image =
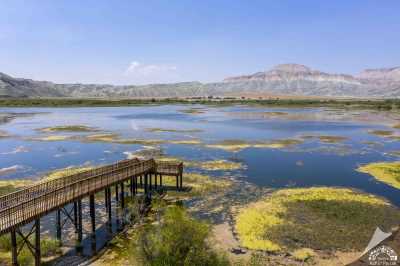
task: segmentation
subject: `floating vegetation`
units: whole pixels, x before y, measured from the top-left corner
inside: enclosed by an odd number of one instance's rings
[[[10,179],[8,180],[0,180],[0,196],[4,195],[34,184],[39,181],[33,179]],[[93,167],[66,167],[68,168],[60,169],[56,170],[42,176],[39,182],[42,181],[47,181],[75,174],[89,170],[93,169]],[[23,167],[16,165],[14,166],[0,169],[0,176],[3,170],[3,174],[10,173],[16,171]]]
[[[178,163],[182,162],[183,163],[185,168],[196,167],[200,166],[198,165],[200,164],[196,161],[188,160],[182,158],[169,156],[164,156],[156,159],[157,161],[164,162],[171,162]]]
[[[166,143],[166,141],[165,140],[149,139],[117,139],[111,142],[121,144],[130,144],[147,145],[156,145]]]
[[[247,148],[250,148],[251,146],[252,145],[247,142],[242,140],[225,140],[223,141],[215,144],[211,144],[205,145],[206,147],[211,148],[221,149],[227,151],[233,152],[237,152]]]
[[[181,144],[194,145],[198,145],[202,143],[201,140],[197,139],[189,139],[187,140],[172,140],[168,141],[168,143],[175,144]]]
[[[200,114],[205,113],[205,109],[203,108],[188,108],[190,109],[186,109],[180,110],[180,112],[190,114]]]
[[[277,149],[286,148],[291,146],[296,145],[303,143],[303,141],[298,139],[283,139],[281,140],[273,140],[269,142],[265,142],[263,143],[261,142],[253,144],[252,147],[257,148],[266,148]]]
[[[197,173],[184,173],[183,178],[185,186],[191,188],[190,192],[187,193],[191,196],[198,196],[219,191],[223,191],[232,186],[232,182],[230,180],[221,178],[214,178],[210,176]],[[175,177],[169,177],[165,176],[167,177],[163,177],[163,184],[170,186],[175,186],[176,182]]]
[[[0,196],[5,195],[11,193],[15,191],[31,185],[34,183],[34,180],[28,179],[17,179],[13,180],[0,180]]]
[[[67,125],[63,126],[58,126],[42,128],[38,129],[39,131],[46,132],[91,132],[98,131],[98,129],[96,128],[91,127],[83,125]]]
[[[232,162],[225,160],[215,160],[213,161],[208,161],[200,163],[200,168],[204,169],[205,170],[221,170],[225,171],[232,170],[244,169],[245,167],[242,163],[238,162]]]
[[[97,134],[85,136],[83,139],[87,141],[100,142],[112,142],[116,140],[119,136],[118,134],[110,133],[105,133],[103,134]]]
[[[389,185],[394,187],[398,189],[400,189],[400,162],[378,162],[376,163],[372,163],[365,165],[361,166],[357,169],[360,173],[361,172],[369,174],[373,176],[378,180]]]
[[[153,132],[169,132],[186,133],[196,133],[203,132],[203,130],[199,129],[177,129],[159,128],[147,128],[146,131]]]
[[[41,179],[47,181],[64,177],[71,175],[77,174],[79,173],[93,169],[93,167],[88,167],[90,166],[86,167],[69,167],[61,169],[58,169],[47,174],[42,177]]]
[[[228,113],[229,115],[241,118],[248,119],[270,119],[279,118],[288,117],[290,114],[286,112],[276,111],[272,111],[268,112],[234,112]]]
[[[379,136],[384,136],[384,137],[393,135],[394,132],[389,130],[371,130],[367,132],[370,134],[371,134]]]
[[[286,148],[295,145],[301,144],[304,141],[297,139],[284,139],[280,140],[274,140],[266,142],[248,142],[241,140],[225,140],[221,142],[214,144],[210,144],[206,145],[206,147],[211,148],[224,149],[222,150],[233,152],[238,152],[244,149],[253,147],[254,148],[264,148],[277,149]]]
[[[364,249],[377,226],[387,231],[398,225],[400,217],[400,211],[381,198],[357,192],[350,189],[321,187],[301,189],[297,188],[280,190],[273,193],[265,199],[250,204],[240,210],[236,219],[235,227],[242,245],[250,249],[278,252],[297,252],[297,256],[302,259],[307,256],[301,254],[306,253],[310,256],[311,250],[299,252],[298,249],[306,248],[314,250],[323,250],[360,251]]]
[[[331,143],[331,144],[343,142],[343,141],[347,140],[347,137],[339,136],[320,135],[319,135],[305,135],[300,138],[305,139],[320,139],[318,140],[324,143]]]
[[[48,135],[50,136],[39,137],[33,138],[29,140],[42,141],[60,141],[67,140],[72,138],[71,136],[59,135]]]
[[[169,143],[174,144],[183,144],[194,145],[201,144],[201,141],[197,139],[179,140],[171,140],[153,139],[149,139],[127,138],[123,139],[117,134],[110,133],[107,133],[103,134],[97,134],[93,135],[83,136],[80,138],[84,141],[91,142],[105,142],[121,144],[134,144],[148,146],[152,146],[156,145]]]

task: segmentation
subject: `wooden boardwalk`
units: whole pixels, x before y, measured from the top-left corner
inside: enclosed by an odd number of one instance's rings
[[[15,238],[17,232],[24,240],[29,241],[28,237],[25,238],[19,229],[22,226],[35,221],[33,228],[30,233],[36,231],[36,245],[26,243],[35,257],[36,266],[40,264],[40,231],[40,218],[50,212],[57,211],[57,224],[60,224],[60,210],[70,203],[74,203],[74,224],[82,230],[81,200],[85,197],[89,196],[90,200],[90,215],[94,229],[94,194],[100,191],[105,191],[106,208],[111,220],[111,187],[115,185],[116,199],[124,208],[124,189],[126,181],[130,181],[130,190],[133,197],[136,194],[139,180],[146,196],[150,193],[152,186],[152,175],[157,186],[157,176],[159,179],[159,185],[162,185],[162,176],[172,176],[176,177],[176,185],[177,189],[182,188],[183,163],[157,162],[153,159],[145,160],[132,159],[122,161],[65,177],[44,181],[16,192],[0,197],[0,235],[11,232],[11,240],[13,248],[13,264],[17,265],[17,260],[18,252]],[[61,238],[61,228],[57,227],[57,237]],[[78,241],[82,238],[82,231]],[[121,193],[117,192],[120,186]]]

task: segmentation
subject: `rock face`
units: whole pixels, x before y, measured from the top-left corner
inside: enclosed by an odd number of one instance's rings
[[[103,84],[57,84],[45,81],[36,81],[28,79],[16,78],[0,73],[0,97],[73,97],[77,98],[94,97],[173,97],[218,96],[235,95],[239,96],[244,93],[282,95],[315,96],[348,97],[357,97],[400,98],[400,67],[396,68],[372,69],[366,70],[355,76],[343,74],[331,74],[312,69],[306,66],[297,64],[283,64],[266,71],[252,74],[227,78],[221,82],[212,83],[186,82],[170,84],[154,84],[138,86],[118,86]]]
[[[380,80],[381,81],[399,81],[400,83],[400,67],[395,67],[397,68],[389,68],[373,69],[369,69],[365,70],[358,75],[357,77],[360,79],[374,81]]]

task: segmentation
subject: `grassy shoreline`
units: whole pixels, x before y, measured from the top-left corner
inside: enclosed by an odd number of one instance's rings
[[[278,99],[244,99],[218,98],[208,99],[194,99],[172,98],[163,98],[123,99],[99,99],[89,98],[85,99],[67,98],[0,98],[0,107],[107,107],[130,106],[169,104],[202,104],[220,106],[238,104],[285,107],[326,107],[349,108],[365,109],[386,110],[396,110],[400,109],[400,99],[387,99],[383,100],[373,99]]]

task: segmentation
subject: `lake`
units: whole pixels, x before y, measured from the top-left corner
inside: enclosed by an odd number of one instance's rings
[[[240,169],[227,171],[198,169],[194,166],[184,169],[187,171],[204,172],[216,177],[227,176],[239,181],[262,187],[277,188],[321,186],[332,186],[349,187],[384,197],[400,207],[399,190],[376,180],[367,174],[355,171],[359,165],[378,161],[394,161],[398,158],[394,152],[400,151],[400,145],[396,137],[400,135],[400,131],[390,127],[399,119],[396,114],[383,112],[319,108],[275,108],[244,106],[160,105],[146,105],[134,107],[74,108],[0,108],[0,113],[27,113],[31,115],[22,115],[0,125],[0,130],[8,135],[0,138],[0,180],[28,178],[36,178],[49,171],[70,166],[99,165],[120,160],[147,150],[156,150],[160,155],[192,161],[206,161],[223,160],[241,163],[244,167]],[[67,125],[82,125],[95,128],[95,132],[64,132],[39,130],[43,128]],[[116,141],[108,139],[90,138],[90,136],[101,134],[114,137]],[[373,130],[394,131],[389,134],[372,134]],[[286,143],[287,139],[295,142]],[[237,145],[241,146],[235,148],[229,147]]]

